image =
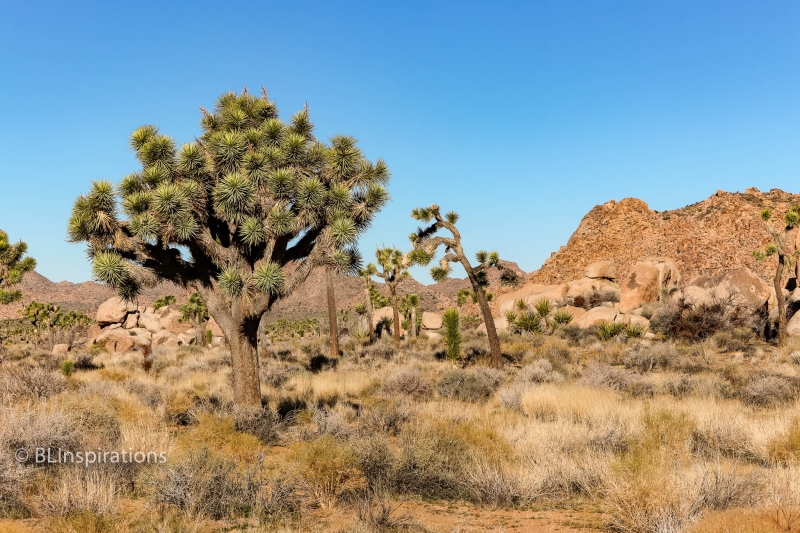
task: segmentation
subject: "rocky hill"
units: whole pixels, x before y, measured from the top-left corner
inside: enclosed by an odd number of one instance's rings
[[[623,278],[637,260],[647,257],[659,256],[674,259],[686,281],[697,275],[715,275],[730,267],[747,266],[766,279],[772,279],[776,258],[762,262],[755,261],[752,255],[753,250],[764,247],[770,239],[759,213],[764,209],[769,209],[781,219],[791,205],[800,203],[800,196],[775,189],[765,193],[752,188],[743,193],[730,193],[719,191],[706,200],[678,209],[661,212],[649,209],[645,202],[632,198],[609,202],[595,207],[584,217],[566,245],[551,255],[540,269],[530,274],[528,280],[536,283],[555,284],[582,278],[586,265],[603,260],[610,260],[614,262],[619,278]],[[793,235],[790,244],[795,245]]]

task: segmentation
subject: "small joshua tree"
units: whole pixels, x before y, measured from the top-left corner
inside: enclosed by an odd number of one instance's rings
[[[450,308],[445,311],[442,318],[443,324],[445,331],[445,335],[444,339],[446,347],[446,355],[449,360],[454,361],[458,360],[460,356],[461,335],[460,330],[460,318],[458,310],[454,308]]]
[[[21,241],[16,244],[11,244],[8,239],[8,234],[0,229],[0,304],[9,304],[17,301],[22,298],[22,292],[19,290],[9,290],[12,286],[18,284],[26,273],[32,271],[36,266],[36,261],[31,257],[24,257],[27,252],[27,244]]]
[[[376,257],[377,263],[381,270],[371,264],[376,276],[381,277],[384,281],[390,292],[391,304],[393,312],[393,334],[396,342],[400,343],[400,332],[401,324],[399,314],[399,304],[397,296],[397,287],[400,282],[408,276],[408,269],[413,263],[412,259],[410,254],[404,254],[396,248],[382,248],[376,250]]]
[[[116,188],[108,181],[95,181],[87,194],[77,198],[68,225],[69,240],[86,243],[96,279],[113,287],[125,300],[134,300],[143,288],[165,280],[200,294],[230,346],[234,401],[238,405],[261,405],[257,341],[263,316],[279,301],[305,282],[313,268],[326,265],[326,253],[354,244],[389,198],[385,187],[390,173],[383,161],[370,162],[360,151],[353,136],[336,135],[327,143],[315,138],[307,107],[284,122],[264,89],[259,97],[246,92],[222,94],[212,112],[202,109],[202,134],[181,147],[151,124],[134,130],[129,142],[143,168],[123,178]]]
[[[57,319],[59,314],[59,307],[51,303],[31,301],[20,313],[33,325],[38,335],[43,328],[47,332],[48,342],[51,349],[54,343],[52,330],[54,323]]]
[[[182,320],[189,321],[194,325],[196,342],[198,346],[203,346],[205,339],[205,333],[203,325],[208,319],[208,311],[205,303],[199,293],[195,292],[189,298],[188,302],[178,308],[182,316]]]
[[[413,218],[427,223],[433,220],[432,224],[426,228],[421,228],[415,233],[411,234],[410,239],[414,246],[414,261],[420,264],[428,264],[433,258],[439,246],[445,246],[445,254],[438,266],[431,269],[431,275],[436,282],[443,282],[451,272],[450,262],[458,262],[463,266],[471,284],[485,324],[489,341],[493,366],[502,366],[501,347],[485,290],[487,284],[486,269],[491,266],[503,268],[497,253],[481,251],[476,254],[477,265],[473,267],[467,258],[461,243],[461,236],[456,226],[459,216],[453,211],[441,216],[439,206],[434,204],[426,208],[419,208],[412,211]],[[436,235],[441,228],[451,232],[452,238]]]
[[[406,328],[409,333],[410,337],[414,338],[417,337],[417,309],[419,305],[419,296],[414,293],[405,296],[402,301],[401,305],[408,327]]]
[[[787,338],[787,331],[785,301],[783,295],[783,284],[782,280],[784,267],[789,266],[794,262],[786,245],[787,236],[790,231],[800,224],[800,206],[796,205],[791,207],[784,217],[783,228],[776,229],[771,222],[772,216],[770,209],[766,209],[761,212],[761,218],[765,221],[767,230],[774,241],[766,246],[765,250],[757,250],[753,252],[754,258],[759,261],[763,261],[769,256],[778,254],[778,263],[774,278],[774,287],[776,295],[778,316],[777,320],[778,326],[778,342],[781,346],[785,345]]]
[[[377,274],[377,270],[374,264],[370,263],[358,272],[359,276],[362,280],[365,294],[364,313],[366,316],[367,324],[369,332],[369,339],[371,344],[375,342],[375,327],[373,327],[373,322],[374,306],[373,299],[374,285],[372,277]]]

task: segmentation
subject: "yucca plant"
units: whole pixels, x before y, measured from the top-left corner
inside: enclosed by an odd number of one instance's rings
[[[796,264],[796,259],[789,255],[786,243],[788,233],[800,224],[800,206],[794,204],[784,216],[784,223],[782,228],[776,229],[771,222],[772,216],[770,209],[763,210],[760,214],[766,225],[767,230],[772,238],[772,242],[767,245],[764,250],[757,250],[752,253],[756,260],[761,261],[772,255],[777,255],[778,262],[773,280],[777,301],[778,344],[782,346],[786,344],[788,334],[787,330],[785,300],[783,294],[783,284],[782,279],[784,267]]]
[[[195,338],[198,346],[203,346],[205,338],[205,332],[202,327],[204,322],[208,320],[208,310],[202,298],[199,293],[194,292],[189,298],[186,304],[180,306],[179,310],[182,316],[182,320],[190,322],[193,324],[195,331]]]
[[[445,311],[442,318],[445,334],[444,339],[446,347],[446,356],[449,360],[454,361],[459,360],[461,353],[461,348],[460,317],[458,310],[454,308],[450,308]]]
[[[397,294],[397,287],[400,282],[408,276],[408,268],[414,264],[411,254],[407,254],[402,252],[396,248],[380,248],[376,250],[376,258],[377,266],[371,263],[367,268],[376,276],[382,278],[390,293],[390,297],[393,314],[393,334],[395,341],[399,343],[401,338],[401,323],[399,313],[399,304]]]
[[[134,131],[129,141],[143,168],[123,178],[116,188],[109,181],[94,181],[89,193],[76,199],[68,227],[70,241],[87,243],[96,279],[113,287],[127,300],[135,300],[141,289],[166,279],[200,294],[231,347],[234,399],[237,404],[261,404],[258,370],[258,333],[260,321],[275,302],[293,292],[316,266],[327,266],[337,250],[350,249],[388,199],[385,187],[390,175],[384,161],[371,162],[362,155],[354,138],[342,135],[332,137],[328,144],[315,138],[307,107],[294,115],[288,123],[281,121],[276,107],[263,90],[259,97],[244,90],[240,95],[230,91],[220,97],[213,111],[202,110],[202,136],[178,149],[172,139],[150,124]],[[339,259],[352,257],[356,254],[341,253]]]
[[[523,333],[543,333],[552,334],[560,327],[568,324],[573,318],[569,312],[564,310],[554,310],[552,303],[548,299],[544,298],[536,302],[532,308],[521,299],[515,300],[515,305],[516,311],[509,312],[506,316],[509,326],[514,332]]]
[[[497,367],[502,366],[502,356],[500,342],[489,306],[485,288],[488,284],[485,270],[492,266],[505,270],[497,252],[479,251],[476,255],[477,265],[473,267],[468,259],[462,246],[460,233],[456,226],[459,215],[452,211],[442,216],[438,205],[434,204],[426,208],[417,208],[412,211],[412,218],[427,223],[433,221],[427,228],[420,228],[409,236],[414,248],[412,260],[418,264],[428,265],[441,245],[445,248],[445,254],[438,266],[431,268],[431,275],[435,281],[442,282],[450,275],[452,262],[459,262],[465,270],[474,292],[486,327],[492,359],[492,364]],[[452,237],[445,237],[436,234],[443,229],[449,231]]]
[[[11,244],[8,239],[8,234],[0,229],[0,304],[9,304],[18,301],[22,298],[22,290],[11,290],[10,288],[20,282],[25,274],[33,270],[36,266],[36,262],[34,258],[30,257],[25,257],[28,248],[26,243],[20,241],[15,244]]]

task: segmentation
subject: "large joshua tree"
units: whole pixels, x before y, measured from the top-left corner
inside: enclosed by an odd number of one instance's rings
[[[8,234],[0,229],[0,304],[9,304],[17,301],[22,298],[22,290],[12,290],[11,287],[19,283],[25,274],[33,270],[36,266],[36,262],[34,258],[30,257],[24,257],[27,252],[27,244],[21,241],[15,244],[9,242]]]
[[[411,254],[407,254],[402,252],[396,248],[381,248],[376,250],[376,261],[380,271],[373,263],[366,267],[383,280],[389,290],[393,315],[393,335],[396,342],[400,343],[401,331],[401,327],[399,315],[399,304],[397,296],[397,287],[399,283],[409,275],[408,269],[413,263]]]
[[[765,260],[767,256],[777,255],[778,263],[773,280],[777,303],[778,344],[782,346],[787,342],[787,330],[785,300],[783,294],[783,269],[794,261],[787,246],[787,236],[790,231],[800,224],[800,206],[796,205],[791,207],[784,217],[783,226],[776,229],[772,223],[772,214],[768,208],[759,213],[765,222],[768,233],[772,236],[772,242],[768,244],[764,250],[757,250],[753,252],[755,259],[761,261]]]
[[[500,343],[485,291],[487,284],[486,269],[491,266],[503,268],[497,252],[488,253],[482,250],[476,254],[477,265],[473,267],[464,252],[461,241],[461,236],[456,226],[459,216],[454,211],[441,216],[439,206],[434,204],[426,208],[417,208],[412,211],[412,218],[427,223],[433,221],[427,228],[420,228],[409,236],[414,248],[414,261],[420,264],[429,264],[440,246],[445,246],[445,254],[439,265],[431,269],[431,274],[435,282],[442,282],[450,275],[452,262],[461,263],[471,284],[485,324],[489,341],[493,366],[502,366],[502,357]],[[442,229],[451,232],[451,237],[436,235]]]
[[[333,136],[328,144],[315,139],[307,108],[295,114],[287,124],[279,119],[277,108],[263,90],[259,97],[244,90],[241,94],[230,92],[221,96],[212,112],[202,109],[202,136],[178,149],[173,140],[149,124],[134,131],[129,141],[143,169],[123,178],[116,188],[109,181],[94,181],[89,193],[76,199],[68,227],[70,241],[87,243],[95,278],[111,286],[128,301],[136,298],[141,288],[165,279],[198,292],[230,343],[235,403],[260,404],[258,368],[258,332],[260,320],[273,304],[303,283],[313,267],[324,265],[332,250],[343,250],[352,245],[389,198],[385,186],[390,173],[382,160],[372,163],[363,156],[352,136]],[[337,261],[357,256],[353,253],[338,253]]]

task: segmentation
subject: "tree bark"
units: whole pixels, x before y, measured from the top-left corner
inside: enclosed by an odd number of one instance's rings
[[[326,268],[326,286],[327,300],[329,324],[331,357],[339,357],[338,332],[338,328],[337,313],[333,283],[333,279],[331,270]]]
[[[370,285],[368,283],[365,289],[366,306],[367,312],[367,318],[369,334],[370,344],[373,344],[375,341],[375,328],[373,324],[373,320],[374,310],[369,289]]]
[[[393,314],[393,327],[394,339],[396,343],[400,343],[401,339],[401,334],[400,329],[401,327],[396,294],[395,290],[391,291]]]
[[[478,282],[471,267],[465,257],[461,256],[461,262],[467,273],[475,294],[486,328],[489,342],[492,361],[492,366],[499,368],[503,366],[502,354],[500,341],[498,336],[491,311],[483,289]]]
[[[234,335],[229,338],[231,351],[233,374],[234,404],[239,405],[261,405],[260,381],[258,371],[258,364],[256,346],[247,338],[241,335]]]
[[[417,337],[417,327],[416,307],[412,306],[411,309],[410,331],[410,335],[413,339]]]
[[[783,346],[786,344],[787,338],[786,311],[782,285],[782,274],[784,269],[785,261],[784,255],[782,253],[778,255],[778,265],[776,269],[776,273],[774,279],[774,288],[776,293],[778,316],[778,345]]]

